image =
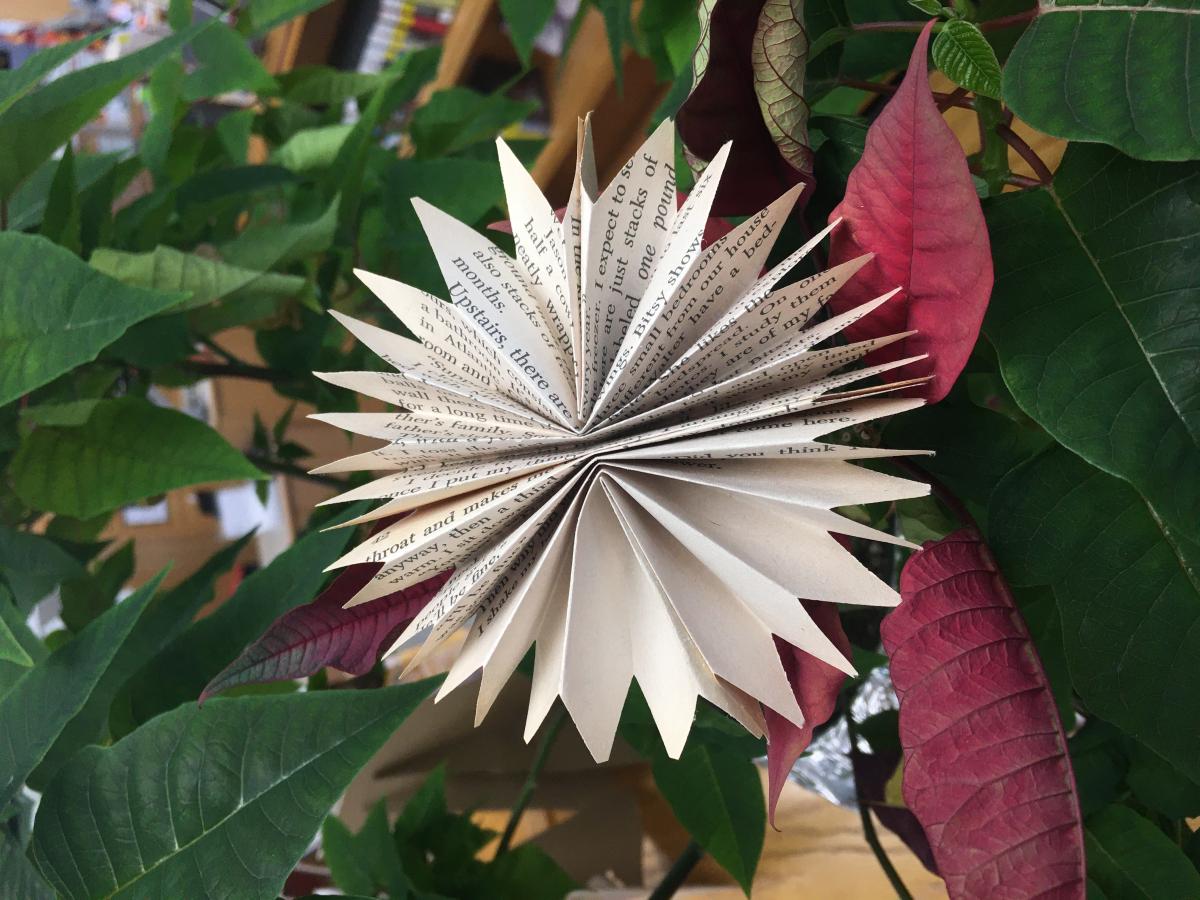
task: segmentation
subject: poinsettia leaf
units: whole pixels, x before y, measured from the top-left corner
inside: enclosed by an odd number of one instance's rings
[[[310,600],[325,580],[324,568],[341,554],[354,529],[339,528],[306,534],[264,568],[257,571],[243,581],[235,593],[214,612],[193,623],[168,643],[137,673],[129,691],[130,710],[137,722],[145,722],[162,711],[197,698],[207,683],[243,650],[246,644],[288,609]],[[343,518],[357,513],[346,512]]]
[[[554,12],[555,6],[554,0],[499,0],[499,5],[504,22],[508,25],[513,44],[523,65],[529,66],[535,40],[549,21]]]
[[[744,755],[731,750],[722,744],[690,739],[678,761],[661,754],[655,758],[652,769],[656,785],[670,805],[679,821],[705,850],[749,893],[764,841],[766,812],[759,777],[754,763]]]
[[[202,23],[171,35],[144,48],[116,59],[70,72],[34,90],[26,92],[0,113],[0,197],[7,199],[21,181],[30,175],[80,128],[95,117],[103,107],[132,81],[170,56],[206,29],[210,23]],[[13,84],[20,84],[22,76],[17,75]]]
[[[439,678],[412,684],[364,691],[328,691],[264,697],[220,698],[201,709],[190,703],[160,716],[109,748],[86,748],[47,788],[39,807],[31,849],[35,862],[60,894],[71,899],[110,896],[213,897],[276,897],[334,802],[356,774],[398,726],[437,685]],[[131,773],[151,773],[156,777],[131,777]]]
[[[829,303],[834,312],[843,312],[899,287],[901,294],[845,330],[846,340],[855,341],[912,330],[918,333],[873,353],[871,359],[878,363],[928,352],[929,358],[883,375],[894,379],[931,375],[933,380],[916,391],[932,403],[945,396],[964,367],[977,338],[992,287],[993,270],[986,226],[962,149],[939,112],[930,91],[926,59],[932,20],[920,34],[901,86],[868,130],[864,154],[850,175],[844,199],[829,218],[843,220],[833,232],[829,260],[832,266],[869,252],[875,256]]]
[[[82,709],[112,663],[122,643],[133,628],[161,579],[161,574],[89,625],[78,635],[28,671],[0,700],[0,732],[7,737],[0,745],[0,811],[8,804],[28,775],[43,758],[68,722]]]
[[[1200,874],[1183,853],[1154,823],[1127,807],[1113,805],[1089,818],[1087,826],[1088,881],[1094,881],[1106,897],[1123,900],[1156,900],[1160,898],[1200,896]]]
[[[276,620],[228,666],[208,683],[201,695],[202,700],[238,685],[296,679],[314,674],[327,665],[356,676],[370,671],[386,647],[440,589],[450,575],[443,573],[411,587],[350,608],[342,608],[381,568],[383,564],[361,564],[345,568],[316,600],[286,612]]]
[[[16,495],[33,508],[87,518],[171,489],[205,482],[266,477],[210,426],[176,410],[160,407],[137,397],[124,397],[99,401],[86,422],[76,428],[40,427],[25,439],[11,464],[10,473]]]
[[[1040,131],[1074,141],[1107,143],[1140,160],[1185,160],[1200,157],[1200,135],[1192,99],[1200,90],[1200,69],[1195,66],[1192,27],[1196,10],[1189,5],[1154,0],[1136,5],[1080,4],[1067,0],[1041,0],[1036,18],[1031,22],[1009,56],[1004,73],[1003,96],[1017,116]]]
[[[934,63],[940,71],[957,84],[982,96],[999,99],[1001,90],[1001,68],[993,49],[977,25],[962,19],[951,19],[944,24],[934,41],[932,51]]]
[[[131,288],[93,270],[74,255],[42,237],[10,232],[0,233],[0,404],[9,402],[77,366],[95,359],[101,350],[137,322],[180,302],[180,295]],[[31,287],[37,289],[37,303],[27,303]]]
[[[841,671],[776,637],[775,642],[783,666],[804,717],[804,726],[798,726],[769,708],[764,708],[767,732],[769,818],[772,825],[778,800],[792,766],[811,742],[814,728],[828,720],[834,711],[838,694],[846,676]],[[804,606],[813,620],[842,654],[848,657],[851,653],[850,643],[842,628],[836,604],[805,601]]]
[[[900,703],[900,737],[904,751],[903,794],[907,805],[925,828],[937,865],[952,898],[989,896],[999,889],[1030,897],[1054,891],[1056,896],[1083,898],[1085,885],[1082,823],[1065,735],[1045,673],[1008,588],[980,536],[969,528],[927,545],[907,561],[900,578],[901,605],[885,619],[880,633],[891,660],[891,675]]]
[[[1167,522],[1194,540],[1200,540],[1200,479],[1178,475],[1200,469],[1200,392],[1196,388],[1196,348],[1200,333],[1195,289],[1200,280],[1200,212],[1195,201],[1200,187],[1200,164],[1149,164],[1131,160],[1106,147],[1074,144],[1068,148],[1051,188],[1003,196],[987,203],[999,278],[985,329],[998,354],[1003,377],[1019,406],[1060,442],[1093,465],[1129,481]]]
[[[1193,779],[1200,783],[1200,733],[1178,723],[1200,719],[1200,682],[1192,662],[1200,653],[1200,545],[1170,528],[1128,484],[1093,467],[1060,446],[1009,472],[997,487],[991,501],[988,529],[992,544],[1005,573],[1018,586],[1051,585],[1059,609],[1071,682],[1087,709],[1140,740]]]
[[[692,91],[677,113],[677,127],[688,152],[700,160],[710,160],[725,142],[733,140],[729,159],[710,213],[718,217],[755,214],[797,183],[811,181],[811,177],[792,166],[781,152],[762,114],[752,54],[758,32],[763,0],[713,0],[700,5],[701,33],[694,60],[694,78]],[[768,76],[764,68],[761,92],[770,105],[784,89],[774,75]],[[771,61],[781,65],[789,49],[771,44]],[[763,45],[764,66],[769,66]]]
[[[790,166],[800,172],[811,175],[813,170],[813,154],[809,144],[808,131],[809,107],[804,98],[805,72],[808,49],[804,21],[804,6],[802,0],[764,0],[751,47],[755,91],[765,124],[781,155]]]
[[[298,295],[307,283],[302,277],[241,268],[217,260],[159,245],[152,251],[145,253],[132,253],[106,248],[96,249],[89,261],[92,267],[126,284],[134,286],[186,295],[188,299],[173,307],[172,311],[193,308],[224,297],[233,300],[251,295],[283,298]]]

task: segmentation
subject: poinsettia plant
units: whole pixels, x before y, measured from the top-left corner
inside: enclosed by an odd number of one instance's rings
[[[932,450],[932,455],[874,459],[878,471],[931,485],[931,495],[837,509],[863,528],[842,545],[900,594],[894,611],[796,597],[796,607],[858,671],[853,677],[775,634],[771,666],[781,667],[804,721],[749,700],[744,721],[762,723],[759,739],[719,708],[701,700],[683,746],[664,747],[651,705],[634,682],[616,728],[623,749],[642,758],[691,843],[655,890],[668,897],[706,853],[748,892],[789,779],[813,747],[842,758],[865,838],[897,896],[913,896],[878,833],[891,828],[955,897],[1200,897],[1200,735],[1200,628],[1200,174],[1188,8],[1155,2],[1142,6],[859,0],[706,0],[635,4],[598,1],[614,60],[638,54],[661,83],[651,127],[674,116],[681,145],[674,171],[681,206],[717,155],[728,153],[701,246],[750,230],[756,213],[801,187],[765,265],[770,268],[834,225],[782,286],[840,265],[857,268],[821,314],[835,317],[898,289],[874,314],[850,321],[833,345],[905,334],[864,358],[882,385],[924,405],[886,421],[848,427],[840,443]],[[319,507],[288,548],[210,605],[252,536],[228,543],[197,570],[130,585],[137,545],[111,546],[105,529],[119,509],[182,487],[281,475],[345,493],[368,479],[326,470],[295,437],[294,412],[354,413],[357,401],[311,373],[383,367],[330,313],[389,326],[385,311],[353,273],[362,268],[446,298],[446,286],[409,199],[418,195],[478,231],[510,215],[492,139],[534,110],[505,92],[423,91],[437,70],[437,51],[406,52],[374,75],[317,66],[269,74],[247,43],[319,1],[249,0],[227,19],[192,25],[191,3],[171,2],[171,34],[123,57],[47,81],[88,39],[46,49],[0,77],[0,876],[4,897],[272,897],[335,889],[361,896],[562,897],[577,884],[547,851],[513,839],[555,741],[572,726],[558,709],[538,731],[532,771],[499,835],[446,803],[446,770],[437,767],[398,814],[378,804],[356,831],[330,812],[369,759],[437,688],[437,678],[400,682],[380,657],[454,577],[451,570],[349,606],[384,564],[365,561],[325,574],[352,545],[368,506]],[[210,379],[249,379],[268,385],[293,406],[238,445],[198,419],[155,402],[163,390]],[[131,84],[142,90],[151,116],[133,152],[92,153],[72,137]],[[555,3],[500,1],[504,27],[525,65]],[[228,350],[235,329],[254,334],[254,362]],[[529,168],[541,142],[511,141],[516,161]],[[771,552],[803,556],[804,544],[780,532]],[[255,102],[220,109],[208,101],[235,91]],[[520,248],[500,227],[488,233],[508,253]]]

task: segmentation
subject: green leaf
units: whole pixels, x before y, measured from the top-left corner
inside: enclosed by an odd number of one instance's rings
[[[340,555],[353,533],[353,528],[308,533],[265,567],[244,580],[234,595],[210,615],[192,624],[172,639],[160,641],[157,653],[137,674],[129,691],[129,708],[135,721],[144,722],[161,712],[197,699],[208,682],[227,665],[276,618],[290,609],[313,599],[326,578],[325,567]]]
[[[249,15],[251,31],[254,35],[259,35],[293,18],[315,11],[328,4],[331,0],[251,0],[245,6]]]
[[[151,74],[146,91],[147,103],[151,112],[151,118],[142,135],[139,152],[147,167],[159,179],[166,174],[169,152],[174,130],[180,118],[181,110],[180,102],[185,76],[183,65],[179,59],[168,59],[156,67]]]
[[[370,93],[392,80],[386,72],[370,73],[340,70],[325,66],[302,66],[277,76],[282,94],[287,101],[316,106],[332,106]]]
[[[134,714],[131,691],[140,688],[133,677],[165,647],[188,628],[202,608],[214,598],[217,579],[231,569],[253,537],[251,532],[220,549],[189,577],[176,586],[157,595],[123,646],[112,674],[113,693],[97,692],[97,702],[89,703],[80,717],[86,721],[94,708],[98,721],[97,727],[86,725],[95,734],[100,732],[107,717],[109,731],[115,739],[132,732],[138,723]],[[81,731],[85,730],[85,723],[81,722]]]
[[[24,667],[29,667],[33,665],[32,659],[17,637],[6,619],[0,616],[0,662],[8,662]],[[10,601],[2,594],[7,594],[7,591],[0,591],[0,604],[15,609]]]
[[[982,96],[999,99],[1001,95],[1001,69],[994,50],[976,25],[963,19],[953,18],[943,24],[933,43],[932,54],[936,67],[955,83]]]
[[[1179,772],[1158,754],[1136,741],[1129,742],[1129,769],[1126,777],[1129,785],[1137,799],[1148,807],[1172,819],[1181,819],[1200,815],[1200,784]]]
[[[44,215],[52,183],[57,173],[60,160],[47,159],[15,191],[9,201],[9,230],[20,231],[38,227]],[[122,156],[118,151],[113,153],[75,155],[73,166],[77,189],[83,192],[95,185],[117,168]]]
[[[22,422],[32,425],[63,426],[74,426],[81,425],[87,421],[99,400],[95,399],[83,399],[59,403],[40,404],[22,409],[20,415]]]
[[[162,715],[108,749],[88,748],[50,784],[41,801],[31,847],[33,858],[58,892],[68,898],[117,897],[275,897],[332,805],[357,772],[437,684],[438,678],[407,685],[363,691],[326,691],[277,696],[214,699],[202,709],[190,704]]]
[[[511,39],[523,66],[529,68],[534,42],[549,21],[555,10],[555,0],[499,0],[500,11],[504,21],[509,27]]]
[[[1200,720],[1200,675],[1192,663],[1200,654],[1200,546],[1167,528],[1129,485],[1094,468],[1059,446],[1014,470],[1001,481],[992,497],[988,529],[992,548],[1013,586],[1052,585],[1060,614],[1067,660],[1073,686],[1090,711],[1139,739],[1191,777],[1200,781],[1200,733],[1178,723]]]
[[[198,34],[192,42],[192,49],[201,65],[184,78],[182,86],[182,98],[191,102],[228,92],[241,90],[256,93],[274,93],[279,88],[273,77],[267,72],[259,58],[252,52],[245,38],[223,22],[215,21],[213,25]]]
[[[60,589],[63,621],[72,632],[78,632],[113,605],[120,590],[134,573],[134,544],[128,540],[122,547],[102,560],[96,567],[95,572],[63,583]]]
[[[486,875],[489,896],[500,897],[519,897],[523,900],[560,900],[568,895],[579,886],[563,868],[538,845],[530,843],[525,843],[509,850],[489,866]]]
[[[936,0],[908,0],[908,4],[914,8],[933,17],[937,17],[941,15],[943,10],[942,4]]]
[[[210,426],[185,414],[135,397],[99,401],[85,425],[73,428],[40,427],[25,439],[10,465],[14,493],[33,508],[85,518],[178,487],[208,482],[265,477]]]
[[[44,77],[65,63],[82,50],[95,41],[96,35],[92,34],[76,40],[43,49],[29,57],[15,69],[7,68],[0,71],[0,116],[14,104],[36,89]]]
[[[188,295],[189,299],[171,308],[171,312],[195,308],[220,299],[233,302],[252,296],[259,297],[284,298],[296,296],[304,290],[307,281],[299,276],[270,273],[244,268],[161,245],[146,253],[131,253],[105,248],[97,249],[89,261],[93,268],[131,286]]]
[[[1176,845],[1148,820],[1127,807],[1111,806],[1087,820],[1085,834],[1089,881],[1094,882],[1109,898],[1157,900],[1200,896],[1200,875]]]
[[[39,232],[46,238],[76,254],[81,251],[80,232],[80,198],[74,175],[74,152],[68,141],[48,193],[45,212]]]
[[[247,161],[249,140],[252,133],[255,119],[255,111],[251,109],[242,109],[224,114],[217,123],[215,129],[222,147],[234,165],[245,165]]]
[[[616,87],[619,94],[623,91],[623,47],[631,35],[630,18],[630,0],[592,0],[603,16],[614,70]]]
[[[763,845],[766,823],[766,814],[761,783],[754,763],[745,756],[731,751],[722,746],[690,740],[679,760],[672,760],[663,755],[654,760],[653,773],[656,784],[680,822],[697,841],[743,888],[748,896]]]
[[[356,126],[352,124],[334,124],[299,131],[288,139],[275,153],[273,161],[293,171],[305,172],[328,167],[333,163],[347,138]]]
[[[26,856],[16,838],[5,830],[0,830],[0,871],[4,877],[5,896],[10,900],[54,900],[55,896],[53,889],[45,881],[33,863]]]
[[[336,157],[324,181],[326,197],[340,193],[342,200],[338,219],[351,228],[356,224],[362,186],[362,172],[366,165],[368,152],[376,145],[375,131],[391,112],[415,97],[417,92],[434,74],[440,58],[440,46],[401,54],[385,71],[390,83],[375,92],[359,119],[340,147]]]
[[[1103,146],[1070,145],[1051,189],[1006,195],[986,204],[997,276],[985,329],[999,356],[1003,376],[1018,404],[1056,439],[1094,465],[1132,483],[1169,525],[1200,540],[1200,478],[1180,478],[1180,473],[1200,471],[1200,391],[1196,390],[1195,348],[1200,337],[1197,285],[1200,277],[1200,165],[1150,165],[1132,161]]]
[[[134,289],[96,272],[72,254],[41,237],[5,232],[0,234],[0,404],[6,404],[81,364],[93,361],[103,348],[119,337],[130,326],[179,302],[178,295]],[[36,292],[36,302],[29,302],[31,290]]]
[[[921,465],[945,483],[967,504],[970,511],[982,519],[990,497],[1001,478],[1018,465],[1030,459],[1054,442],[1038,427],[1023,426],[1000,414],[964,402],[960,394],[956,392],[941,403],[923,407],[892,419],[885,425],[884,440],[886,446],[907,449],[937,449],[937,454],[921,460]]]
[[[1070,755],[1082,814],[1085,818],[1115,802],[1125,790],[1124,779],[1129,766],[1125,749],[1128,739],[1115,727],[1094,717],[1069,739]]]
[[[322,829],[324,857],[335,883],[346,892],[375,897],[381,889],[390,897],[407,897],[412,886],[405,874],[394,843],[388,820],[386,802],[381,798],[371,809],[364,824],[357,834],[353,834],[335,817],[327,817]]]
[[[46,659],[28,671],[0,701],[0,733],[5,737],[0,743],[0,809],[7,805],[28,775],[41,760],[70,719],[78,713],[112,662],[122,642],[130,632],[161,580],[161,574],[87,627],[80,635],[55,651]]]
[[[1016,115],[1040,131],[1070,140],[1107,143],[1138,159],[1180,160],[1200,158],[1200,124],[1192,98],[1200,92],[1200,67],[1196,67],[1192,33],[1196,10],[1187,4],[1158,0],[1136,5],[1078,4],[1068,0],[1043,0],[1036,15],[1007,59],[1003,81],[1003,97]]]
[[[484,95],[466,88],[451,88],[435,93],[428,102],[413,113],[410,132],[419,158],[434,158],[449,155],[476,143],[491,140],[508,126],[524,119],[536,109],[537,103],[511,100],[499,94]]]
[[[253,269],[266,270],[314,255],[328,249],[333,239],[337,225],[338,201],[336,197],[318,218],[309,221],[254,225],[247,228],[234,239],[221,247],[222,255],[228,264]]]
[[[68,74],[21,98],[0,113],[0,198],[8,198],[20,182],[28,176],[61,145],[90,120],[131,81],[161,62],[202,31],[206,23],[176,33],[145,48],[113,61],[99,64]]]
[[[65,580],[81,575],[84,571],[79,561],[54,541],[42,536],[12,529],[0,522],[0,577],[6,580],[17,607],[23,613],[28,613],[34,605]]]

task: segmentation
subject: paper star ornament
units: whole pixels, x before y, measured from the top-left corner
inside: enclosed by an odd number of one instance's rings
[[[893,542],[898,539],[842,516],[834,508],[923,495],[927,486],[854,465],[858,461],[910,453],[830,442],[862,423],[909,409],[920,402],[887,395],[918,380],[873,384],[870,377],[920,358],[855,367],[869,351],[905,337],[903,333],[847,345],[834,342],[839,331],[889,300],[889,293],[840,316],[822,316],[823,303],[867,261],[867,256],[782,286],[784,279],[829,232],[825,230],[769,270],[763,267],[800,190],[796,188],[707,247],[701,239],[729,147],[718,154],[677,209],[672,123],[664,122],[604,190],[598,190],[586,126],[572,194],[562,222],[504,142],[497,144],[516,252],[512,258],[492,241],[417,198],[412,199],[447,284],[450,303],[379,275],[358,273],[416,340],[337,314],[348,329],[395,371],[322,374],[327,381],[392,404],[397,413],[327,413],[316,418],[389,443],[317,471],[374,470],[381,476],[330,501],[387,500],[356,523],[413,511],[346,554],[335,567],[373,561],[383,568],[347,605],[367,603],[453,567],[455,573],[395,643],[426,633],[414,663],[462,628],[467,634],[439,697],[482,670],[477,722],[532,645],[537,648],[525,737],[530,738],[560,696],[595,759],[607,759],[631,680],[636,678],[671,755],[683,749],[699,696],[722,708],[755,734],[763,734],[762,705],[801,725],[804,719],[775,650],[773,634],[847,672],[853,668],[806,613],[799,600],[893,606],[899,597],[838,544],[829,532]]]

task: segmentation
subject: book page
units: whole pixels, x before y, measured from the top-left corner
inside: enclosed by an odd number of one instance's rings
[[[586,277],[581,277],[581,301],[583,312],[582,342],[587,351],[582,376],[581,409],[588,410],[613,362],[613,358],[654,271],[676,215],[673,122],[665,119],[593,203],[584,205],[582,260]]]
[[[446,368],[456,371],[521,403],[529,409],[538,411],[544,417],[553,417],[553,407],[532,380],[498,345],[483,323],[468,317],[456,306],[397,281],[357,269],[355,274],[413,334],[428,352],[445,363]]]
[[[413,205],[432,246],[453,304],[482,331],[492,339],[496,345],[526,376],[557,414],[559,421],[565,425],[573,421],[575,413],[574,368],[569,356],[569,343],[550,333],[544,323],[550,312],[529,290],[516,263],[496,245],[469,227],[421,200],[414,198]]]
[[[599,403],[593,413],[592,421],[601,421],[610,413],[628,403],[677,357],[682,343],[693,333],[700,334],[729,297],[739,295],[753,283],[766,260],[783,225],[803,187],[798,185],[769,206],[719,239],[695,258],[681,279],[665,279],[639,306],[637,319],[625,337]],[[692,196],[699,194],[702,187],[712,191],[714,180],[702,184]],[[725,164],[724,154],[713,163]],[[705,178],[713,171],[711,163],[705,172]],[[712,198],[708,195],[706,206],[710,206]]]

